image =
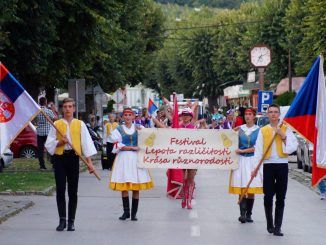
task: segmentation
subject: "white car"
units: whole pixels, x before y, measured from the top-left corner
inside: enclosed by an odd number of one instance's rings
[[[4,153],[4,154],[0,156],[0,172],[2,172],[4,167],[6,167],[10,165],[11,163],[12,165],[13,159],[13,153],[9,150],[11,149],[7,149]]]

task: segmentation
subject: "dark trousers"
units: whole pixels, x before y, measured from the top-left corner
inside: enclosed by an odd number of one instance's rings
[[[263,180],[264,202],[264,206],[267,207],[272,208],[273,204],[273,198],[276,194],[276,209],[280,210],[284,208],[288,182],[288,164],[263,164]]]
[[[58,212],[60,218],[66,218],[66,203],[65,196],[66,186],[68,182],[68,195],[69,199],[68,208],[68,220],[74,221],[76,212],[77,204],[78,181],[79,179],[79,157],[72,152],[72,153],[60,155],[54,155],[54,169],[56,185],[56,196]]]
[[[44,155],[44,147],[47,137],[48,136],[41,136],[37,135],[37,141],[38,153],[38,157],[40,168],[45,168]]]
[[[111,171],[116,155],[117,154],[113,153],[112,152],[114,145],[113,143],[107,142],[106,150],[108,162],[108,167]]]

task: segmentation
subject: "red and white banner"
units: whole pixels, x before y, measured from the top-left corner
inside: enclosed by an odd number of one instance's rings
[[[238,134],[232,130],[223,130],[201,129],[197,130],[183,129],[147,128],[145,129],[139,130],[138,141],[138,146],[140,147],[139,156],[139,167],[146,168],[161,168],[184,169],[221,169],[223,170],[238,169],[238,157],[235,151],[238,147]]]

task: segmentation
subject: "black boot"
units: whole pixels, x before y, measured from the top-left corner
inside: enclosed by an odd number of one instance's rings
[[[284,235],[281,231],[282,222],[283,218],[284,207],[280,208],[276,207],[275,214],[275,226],[273,234],[276,236],[282,236]]]
[[[130,210],[129,201],[129,197],[122,197],[123,207],[124,212],[122,216],[118,218],[121,220],[125,220],[129,218],[130,218]]]
[[[243,198],[240,203],[239,205],[240,209],[240,217],[238,218],[239,222],[244,223],[246,222],[246,203],[247,198]]]
[[[132,222],[133,221],[137,221],[138,220],[136,216],[138,209],[138,207],[139,199],[137,199],[133,198],[132,201],[131,217]]]
[[[274,232],[273,219],[273,213],[272,215],[273,207],[271,206],[266,206],[264,207],[265,209],[265,213],[267,224],[267,230],[269,233],[273,233]]]
[[[247,198],[246,207],[246,222],[252,223],[253,221],[251,217],[252,213],[252,211],[254,203],[254,199],[251,199]]]
[[[67,231],[75,231],[74,222],[73,220],[68,220],[68,226]]]
[[[56,229],[58,231],[63,231],[66,227],[66,218],[60,218],[59,224]]]

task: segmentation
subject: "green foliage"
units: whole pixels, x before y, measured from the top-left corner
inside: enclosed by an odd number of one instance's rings
[[[198,9],[170,4],[162,6],[162,10],[166,17],[164,36],[165,40],[163,48],[157,53],[156,58],[151,64],[151,78],[144,82],[149,86],[160,91],[163,95],[167,96],[173,92],[183,93],[187,97],[198,97],[205,96],[214,101],[218,95],[223,95],[222,89],[230,85],[241,84],[246,80],[247,72],[255,69],[250,65],[248,53],[251,47],[260,43],[268,45],[272,51],[272,63],[267,67],[265,79],[266,84],[275,84],[288,75],[289,53],[291,57],[292,76],[306,76],[313,60],[325,48],[326,28],[326,21],[324,11],[326,7],[326,1],[310,0],[264,0],[262,1],[250,1],[241,5],[239,9],[215,9],[204,7]],[[193,1],[161,1],[159,2],[185,4],[189,6],[196,6]],[[209,1],[200,1],[204,4]]]
[[[286,92],[282,94],[277,97],[273,102],[281,106],[287,106],[291,105],[292,102],[296,95],[296,93],[294,92]]]
[[[228,9],[234,8],[238,8],[243,2],[247,2],[243,0],[155,0],[158,2],[164,4],[171,4],[186,5],[192,7],[199,7],[204,5],[209,7],[218,8],[230,8]]]
[[[164,17],[159,7],[150,0],[97,0],[93,1],[83,0],[61,0],[55,1],[33,0],[10,0],[0,2],[2,16],[0,22],[1,26],[0,33],[0,55],[1,59],[29,92],[36,98],[40,88],[67,87],[67,79],[84,77],[88,83],[99,83],[105,91],[109,92],[128,83],[134,85],[144,80],[147,74],[147,69],[153,52],[162,47],[162,40],[155,37],[162,32]]]

